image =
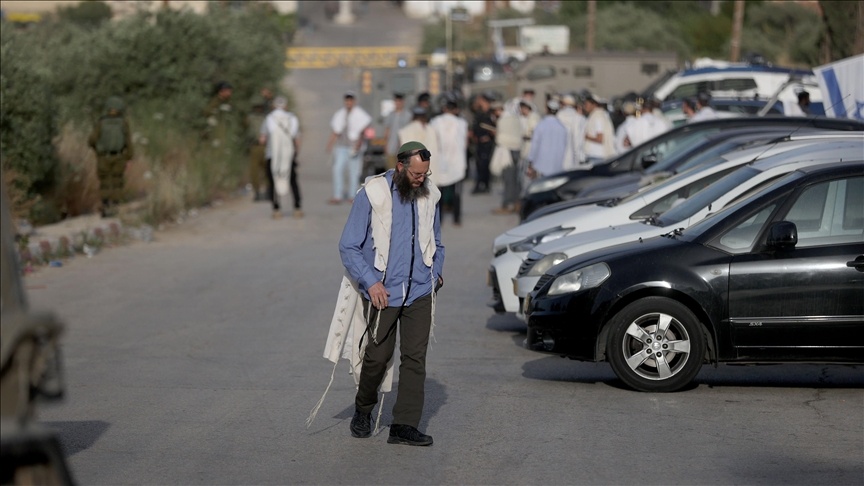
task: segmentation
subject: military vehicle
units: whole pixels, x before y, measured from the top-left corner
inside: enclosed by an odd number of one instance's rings
[[[14,232],[5,188],[0,187],[0,224],[2,228],[0,244],[0,315],[0,363],[2,371],[0,377],[0,484],[31,485],[72,485],[73,481],[55,433],[35,422],[35,407],[40,400],[57,400],[63,397],[64,387],[61,370],[59,338],[64,325],[52,314],[32,312],[28,306],[15,249]]]
[[[483,92],[493,92],[506,99],[518,96],[526,89],[533,89],[537,100],[543,100],[550,96],[563,93],[576,93],[587,90],[599,96],[609,98],[630,92],[641,92],[654,81],[668,72],[678,70],[677,56],[673,53],[652,52],[628,53],[620,52],[597,52],[593,53],[573,53],[565,55],[536,55],[528,58],[506,76],[491,80],[465,83],[461,88],[466,99]]]
[[[386,167],[384,156],[386,141],[383,137],[384,133],[383,120],[394,108],[393,93],[400,93],[404,95],[406,108],[410,109],[415,104],[417,95],[425,92],[429,93],[435,103],[445,89],[446,77],[445,69],[438,67],[423,66],[405,67],[363,69],[360,74],[360,82],[358,100],[359,105],[372,116],[371,132],[365,135],[368,142],[364,157],[364,169],[361,177],[383,172]]]

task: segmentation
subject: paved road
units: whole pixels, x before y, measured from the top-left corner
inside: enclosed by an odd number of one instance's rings
[[[427,380],[427,406],[421,427],[436,438],[431,449],[386,445],[386,433],[366,440],[352,439],[347,428],[353,409],[353,381],[342,364],[316,421],[308,430],[303,423],[327,384],[332,366],[320,356],[341,273],[336,244],[349,207],[326,205],[330,190],[328,161],[322,152],[328,116],[339,106],[341,92],[352,85],[349,74],[338,70],[294,72],[287,81],[297,94],[306,135],[302,158],[306,219],[270,220],[267,205],[244,200],[228,201],[169,231],[158,232],[154,242],[109,249],[92,259],[78,258],[59,269],[49,268],[26,278],[33,307],[54,309],[69,324],[64,343],[69,397],[62,404],[43,409],[41,418],[60,432],[74,473],[81,484],[811,484],[861,484],[864,477],[864,381],[860,368],[828,366],[723,367],[703,370],[692,389],[676,394],[643,394],[624,389],[606,364],[585,364],[532,353],[521,348],[525,330],[513,316],[496,316],[484,305],[490,295],[484,281],[492,238],[517,222],[513,216],[490,216],[498,196],[466,196],[464,227],[455,229],[448,220],[443,229],[447,257]],[[419,24],[403,19],[385,3],[371,3],[370,12],[353,27],[335,27],[316,17],[319,29],[306,35],[305,42],[335,45],[407,42],[418,35]],[[383,424],[389,424],[393,396],[386,397]]]

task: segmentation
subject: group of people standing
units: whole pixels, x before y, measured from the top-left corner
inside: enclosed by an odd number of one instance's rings
[[[503,103],[491,95],[483,94],[478,97],[478,114],[475,133],[491,132],[492,150],[477,150],[478,185],[482,183],[487,167],[492,166],[492,172],[501,177],[504,187],[501,206],[492,212],[499,214],[519,213],[519,200],[522,192],[533,180],[580,168],[587,168],[616,154],[616,130],[603,99],[587,91],[578,96],[570,93],[551,97],[543,101],[541,114],[533,90],[524,90],[521,96]],[[621,151],[660,133],[661,126],[653,114],[629,128],[633,132],[623,135]],[[662,131],[668,129],[668,124],[662,124]]]
[[[398,162],[399,148],[410,141],[420,143],[431,153],[435,155],[430,162],[428,181],[440,191],[442,208],[452,215],[454,225],[462,225],[462,183],[467,174],[468,122],[460,115],[461,107],[456,98],[449,98],[444,103],[441,113],[434,113],[429,93],[422,93],[418,95],[414,106],[408,109],[404,93],[393,93],[393,108],[383,119],[384,156],[387,169],[395,169]],[[327,147],[328,152],[333,152],[333,195],[329,202],[335,205],[344,201],[353,202],[360,180],[360,174],[363,166],[362,153],[364,146],[364,135],[373,119],[361,107],[356,105],[356,95],[350,91],[344,94],[344,106],[334,113],[330,123],[332,132]]]

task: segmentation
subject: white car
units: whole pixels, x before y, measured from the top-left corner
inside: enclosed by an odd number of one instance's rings
[[[818,153],[787,152],[763,159],[735,170],[689,200],[659,216],[651,219],[574,234],[536,246],[525,258],[514,280],[514,288],[520,304],[517,316],[525,320],[523,305],[525,297],[531,292],[542,275],[551,267],[569,258],[591,251],[620,244],[658,236],[686,228],[722,208],[738,200],[745,198],[771,184],[783,176],[804,167],[835,162],[860,156],[864,151],[864,137],[854,141],[834,143],[830,147],[820,148]]]
[[[520,308],[513,281],[526,254],[537,245],[578,232],[583,232],[640,221],[663,213],[739,167],[759,158],[768,157],[791,150],[801,153],[806,150],[819,151],[819,144],[829,139],[849,137],[849,134],[807,135],[771,145],[733,152],[720,158],[721,162],[694,168],[614,203],[579,206],[548,215],[525,223],[509,230],[496,238],[492,247],[493,255],[487,280],[493,291],[493,301],[490,305],[500,312],[518,312]]]
[[[797,93],[802,90],[807,90],[810,95],[811,104],[822,104],[822,95],[815,75],[811,69],[803,70],[742,63],[730,63],[705,60],[701,60],[691,69],[683,70],[670,77],[654,91],[653,95],[662,101],[677,100],[696,96],[699,92],[706,91],[715,97],[733,97],[743,99],[771,99],[774,95],[783,104],[784,108],[790,104],[797,104]]]

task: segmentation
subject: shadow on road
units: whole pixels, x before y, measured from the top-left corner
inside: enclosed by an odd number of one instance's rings
[[[446,405],[447,399],[447,395],[445,387],[436,380],[427,377],[425,384],[425,398],[423,414],[419,428],[421,431],[426,429],[431,418],[435,416],[442,406]],[[396,392],[398,389],[398,381],[394,381],[392,391],[385,394],[383,400],[383,408],[381,414],[381,426],[387,427],[391,424],[393,419],[392,410],[396,397]],[[351,394],[351,404],[336,414],[331,417],[340,421],[338,425],[334,425],[321,430],[323,431],[335,426],[342,426],[343,422],[347,434],[348,430],[348,424],[353,416],[355,409],[353,402],[354,396]],[[379,404],[372,412],[373,420],[377,417],[378,409],[382,404],[381,398],[379,394]]]
[[[56,431],[64,453],[65,457],[69,457],[94,445],[99,438],[107,431],[110,426],[109,422],[99,421],[54,421],[52,422],[43,422],[43,425]]]
[[[724,387],[808,388],[864,388],[864,374],[859,366],[803,364],[784,365],[759,365],[753,366],[721,365],[716,368],[705,365],[693,382],[680,391],[688,391],[704,386],[711,388]],[[523,366],[523,376],[530,379],[594,384],[603,383],[611,387],[630,390],[616,376],[607,362],[596,363],[575,361],[553,356],[526,362]]]
[[[524,335],[526,334],[526,324],[515,316],[514,314],[506,313],[501,314],[493,314],[487,321],[487,328],[494,331],[505,332],[515,332]]]

